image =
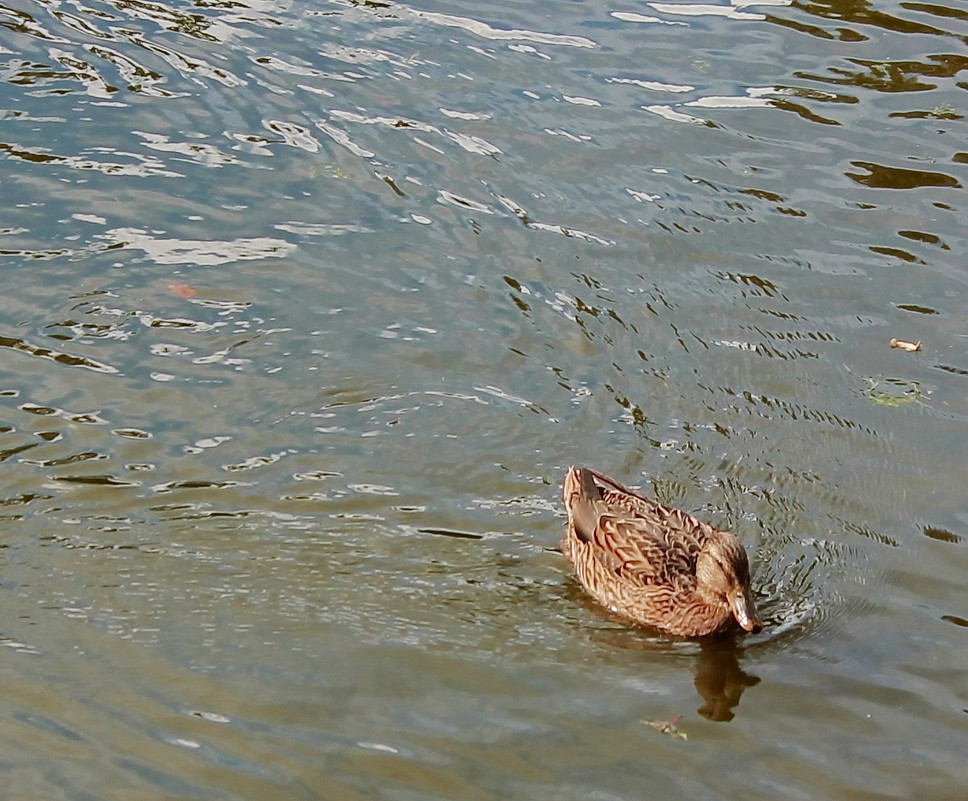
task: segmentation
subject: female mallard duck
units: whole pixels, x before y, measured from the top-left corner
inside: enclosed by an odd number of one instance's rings
[[[632,622],[648,625],[677,636],[694,637],[726,631],[738,626],[752,633],[762,628],[752,597],[748,556],[735,535],[721,531],[679,510],[666,507],[627,488],[607,476],[587,468],[571,467],[563,483],[563,497],[568,517],[568,529],[560,547],[574,567],[579,581],[600,604]]]

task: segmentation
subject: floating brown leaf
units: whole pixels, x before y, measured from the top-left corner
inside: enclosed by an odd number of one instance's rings
[[[912,342],[895,338],[890,339],[890,348],[898,348],[910,352],[915,352],[921,350],[921,342]]]
[[[643,722],[650,726],[660,733],[669,736],[678,738],[684,740],[688,740],[688,735],[684,732],[680,731],[677,726],[682,717],[681,713],[668,721],[652,720],[644,720]]]

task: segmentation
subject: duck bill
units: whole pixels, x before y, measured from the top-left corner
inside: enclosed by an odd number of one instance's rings
[[[745,631],[754,633],[758,632],[763,628],[763,624],[757,613],[751,596],[749,591],[740,591],[730,597],[730,607],[737,622]]]

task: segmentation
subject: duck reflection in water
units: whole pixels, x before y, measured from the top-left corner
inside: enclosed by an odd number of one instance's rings
[[[592,641],[613,647],[655,654],[655,660],[667,665],[670,658],[680,662],[683,658],[693,659],[693,675],[694,685],[703,703],[696,711],[705,718],[715,722],[730,722],[735,716],[735,711],[745,690],[760,683],[761,679],[744,671],[739,663],[743,652],[735,635],[726,634],[703,638],[692,643],[671,641],[667,638],[659,638],[639,628],[597,630],[591,636]],[[579,604],[615,623],[627,624],[627,620],[602,609],[574,587],[573,592]]]
[[[733,709],[737,706],[744,691],[760,682],[760,678],[744,672],[739,664],[735,638],[724,637],[704,641],[696,660],[694,679],[695,688],[705,703],[697,710],[703,717],[716,722],[727,722],[732,720],[734,715]]]

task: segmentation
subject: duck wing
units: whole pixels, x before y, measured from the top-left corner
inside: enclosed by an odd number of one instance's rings
[[[595,558],[618,577],[640,586],[693,584],[695,580],[696,559],[712,528],[686,513],[666,507],[656,501],[631,490],[597,471],[580,469],[580,496],[572,509],[577,537],[592,545]]]
[[[638,516],[618,515],[606,513],[600,517],[594,540],[597,550],[612,555],[608,562],[618,576],[642,585],[691,585],[695,583],[696,564],[702,544],[688,531],[671,529],[655,520]],[[615,570],[616,562],[621,564]]]

